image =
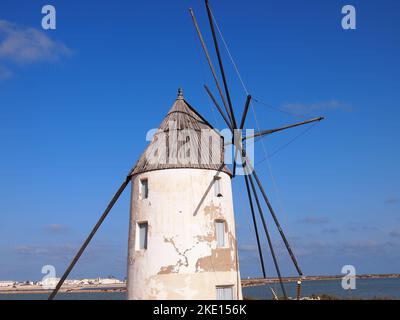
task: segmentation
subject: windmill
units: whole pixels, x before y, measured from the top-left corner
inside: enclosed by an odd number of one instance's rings
[[[165,296],[161,292],[166,284],[181,281],[187,283],[195,283],[199,292],[210,289],[205,284],[212,282],[212,286],[217,288],[216,298],[225,298],[227,286],[214,279],[217,271],[220,277],[233,284],[236,294],[229,293],[227,297],[241,299],[241,290],[236,241],[231,193],[230,179],[236,176],[238,162],[243,166],[244,177],[255,234],[263,277],[266,278],[266,274],[260,239],[260,232],[257,224],[256,211],[260,218],[284,298],[288,298],[282,279],[282,276],[267,224],[263,208],[263,203],[267,207],[282,239],[299,277],[298,296],[300,295],[300,285],[303,274],[291,247],[285,235],[260,179],[246,151],[243,141],[264,136],[292,128],[324,120],[320,117],[270,130],[260,130],[249,136],[243,136],[243,131],[252,97],[249,93],[239,122],[234,111],[215,28],[215,20],[208,0],[204,0],[223,85],[222,87],[193,10],[189,10],[223,105],[223,109],[207,85],[203,86],[231,133],[232,141],[226,141],[225,145],[233,144],[235,152],[232,173],[225,165],[223,157],[223,146],[212,143],[211,150],[216,150],[218,159],[211,164],[200,162],[184,166],[164,160],[159,153],[161,139],[157,135],[166,134],[166,141],[171,147],[171,139],[177,146],[180,142],[172,137],[172,133],[189,129],[193,130],[180,145],[190,145],[197,141],[196,148],[190,148],[189,157],[198,156],[204,158],[204,149],[196,149],[201,144],[198,134],[199,130],[208,130],[212,132],[213,141],[224,141],[211,125],[183,98],[182,90],[179,90],[178,97],[156,134],[146,151],[126,177],[87,238],[68,267],[50,296],[50,301],[54,298],[97,231],[127,186],[132,182],[132,201],[128,256],[128,297],[133,299],[142,298],[168,299],[172,297],[176,299],[177,295]],[[190,218],[182,218],[182,226],[192,226],[194,219],[199,219],[197,214],[200,208],[206,210],[203,203],[213,186],[219,204],[224,207],[224,215],[209,218],[200,218],[205,227],[200,230],[181,230],[181,235],[189,239],[185,249],[180,249],[173,236],[167,237],[161,234],[180,228],[178,222],[167,228],[159,228],[166,220],[155,225],[141,219],[141,215],[147,217],[163,211],[162,205],[153,205],[147,201],[148,197],[150,179],[167,183],[168,179],[181,179],[186,187],[190,183],[195,187],[207,187],[206,193],[199,197],[195,191],[196,202],[200,201]],[[212,250],[226,240],[210,239],[210,225],[214,223],[224,222],[214,229],[216,234],[226,232],[224,228],[231,230],[228,241],[232,243],[226,251],[217,250],[215,256],[202,257],[200,252],[203,242],[208,246],[205,250]],[[165,244],[174,249],[179,258],[176,264],[160,265],[160,261],[168,258],[168,254],[162,249]],[[168,206],[168,198],[176,196],[176,190],[172,194],[161,186],[157,200]],[[159,249],[143,253],[151,239],[155,243],[155,234],[160,236],[157,241]],[[197,252],[194,256],[196,264],[191,263],[186,253],[194,248]],[[184,289],[180,288],[171,291],[181,291],[185,295],[194,290],[189,285]],[[194,299],[213,298],[212,292],[205,295],[192,295]],[[231,265],[227,268],[216,269],[215,264],[220,261]],[[148,160],[149,150],[152,155],[156,155],[156,161],[151,164]],[[195,170],[195,176],[188,180],[188,170]],[[148,271],[149,261],[152,267],[156,265],[159,271]],[[144,295],[137,293],[146,286],[150,288]],[[220,191],[220,182],[227,197],[224,198]],[[167,148],[167,155],[179,151]],[[179,206],[173,205],[173,210],[182,213]],[[227,259],[221,259],[221,252],[227,252]],[[208,270],[207,264],[211,264],[212,269]],[[187,201],[185,192],[183,201]],[[172,272],[175,277],[168,277]],[[182,188],[182,193],[188,188]],[[213,199],[210,205],[214,206]]]

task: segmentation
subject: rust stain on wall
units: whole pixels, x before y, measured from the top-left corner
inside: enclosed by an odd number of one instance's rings
[[[208,215],[212,218],[210,219],[223,218],[221,205],[217,206],[215,205],[213,201],[211,201],[210,205],[204,207],[204,211],[205,215]]]
[[[205,242],[210,243],[217,240],[216,239],[215,232],[210,232],[205,235],[200,235],[196,236],[196,239],[200,242]]]
[[[236,242],[234,237],[232,233],[228,231],[228,238],[229,248],[220,248],[212,249],[211,255],[204,257],[198,259],[196,263],[196,272],[230,271],[232,270],[237,271],[237,263],[236,246]],[[215,234],[213,237],[215,238]]]
[[[221,271],[230,271],[236,269],[234,261],[231,257],[231,248],[219,248],[217,249],[212,249],[212,252],[210,256],[203,257],[198,259],[196,263],[196,271],[198,272],[202,271],[206,272]]]
[[[166,274],[173,273],[176,267],[176,265],[167,265],[169,266],[164,266],[160,268],[159,272],[157,273],[158,275],[162,274]],[[175,272],[177,272],[176,270]]]

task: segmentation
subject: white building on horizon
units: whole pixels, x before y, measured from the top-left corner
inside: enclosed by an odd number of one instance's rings
[[[1,280],[0,283],[0,287],[13,287],[16,283],[15,281],[7,280]]]

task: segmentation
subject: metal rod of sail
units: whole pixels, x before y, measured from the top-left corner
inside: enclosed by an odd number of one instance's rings
[[[212,63],[208,52],[192,9],[190,9],[190,12],[199,37],[204,51],[211,69],[213,76],[222,99],[225,109],[229,116],[231,121],[231,130],[234,135],[234,129],[238,129],[235,120],[225,76],[221,57],[219,52],[218,43],[216,39],[212,15],[208,2],[208,0],[205,0],[208,16],[210,22],[214,43],[218,58],[226,92],[229,103],[229,110],[220,86]],[[299,267],[296,259],[276,216],[267,196],[259,179],[246,154],[241,145],[237,146],[241,155],[245,160],[245,170],[249,171],[249,166],[252,170],[251,175],[253,175],[261,192],[270,212],[282,238],[294,264],[299,274],[302,275],[301,269]],[[272,133],[297,126],[316,121],[321,121],[323,117],[315,119],[277,129],[260,132],[253,136],[254,137]],[[254,190],[254,185],[252,182],[251,176],[249,176],[250,181],[252,184]],[[256,201],[258,197],[255,192]],[[252,137],[245,137],[244,140]],[[264,225],[264,226],[266,230],[266,225]],[[236,156],[234,160],[236,160]]]
[[[275,267],[279,280],[283,295],[287,300],[287,296],[285,288],[283,284],[282,278],[280,270],[278,263],[273,246],[271,238],[269,234],[267,226],[262,208],[252,178],[251,173],[248,178],[255,198],[258,209],[262,222],[267,239],[271,253]]]
[[[227,99],[228,100],[229,110],[231,114],[231,118],[232,122],[234,128],[237,129],[237,126],[235,117],[232,105],[228,87],[226,78],[223,65],[221,56],[220,54],[218,42],[216,36],[215,31],[212,14],[211,11],[208,0],[205,0],[205,3],[211,30],[215,48],[221,73],[224,86]]]
[[[223,64],[219,48],[218,41],[216,36],[212,13],[209,5],[209,1],[205,0],[205,3],[207,11],[209,21],[212,35],[215,49],[218,60],[220,70],[227,99],[228,100],[229,110],[230,111],[232,124],[234,129],[237,129],[237,125],[235,116],[231,100],[227,82]],[[235,151],[234,163],[233,168],[233,176],[237,175],[236,174],[236,165],[237,151]],[[233,139],[236,139],[237,132],[233,132]]]
[[[230,119],[231,124],[233,124],[233,120],[230,113],[229,108],[222,90],[220,85],[212,62],[210,56],[199,27],[195,16],[194,13],[193,9],[190,8],[189,11],[192,17],[193,22],[195,27],[202,46],[203,50],[205,54],[212,73],[215,82],[224,105],[226,111]]]
[[[242,130],[244,128],[244,124],[246,119],[249,107],[251,100],[251,95],[248,95],[246,101],[243,113],[240,124],[240,129]]]
[[[251,164],[247,156],[245,156],[246,166],[246,168],[248,164],[251,170],[252,169],[251,175],[254,176],[254,177],[263,197],[266,204],[271,214],[284,243],[286,247],[294,265],[299,275],[302,276],[303,274],[299,266],[296,258],[290,245],[288,241],[278,220],[274,210],[267,196],[259,178],[256,172],[252,166],[251,168]]]
[[[243,131],[245,121],[247,116],[248,109],[251,101],[251,95],[248,95],[246,101],[243,113],[241,120],[239,130],[240,128],[240,136],[242,133],[242,129]],[[233,176],[237,175],[236,174],[236,167],[237,163],[236,162],[238,150],[238,148],[235,148],[234,162],[233,171]],[[233,142],[236,143],[240,143],[240,141],[238,142],[237,140]]]
[[[319,118],[315,118],[305,121],[289,125],[279,128],[267,130],[262,130],[264,131],[257,132],[253,135],[246,137],[243,138],[243,140],[249,139],[266,135],[271,134],[276,132],[281,131],[295,127],[311,123],[319,121],[324,120],[324,117],[317,117]]]
[[[212,94],[210,90],[207,85],[204,85],[204,87],[206,91],[210,97],[214,104],[217,108],[219,112],[223,118],[228,127],[232,132],[233,130],[233,129],[229,121],[226,117],[221,108]]]
[[[235,151],[233,161],[233,177],[237,176],[236,175],[237,158],[238,148],[237,144],[241,144],[242,142],[241,136],[241,131],[235,130],[233,134],[234,144],[233,144],[235,147]]]
[[[323,117],[317,117],[319,118],[314,118],[309,120],[298,123],[293,124],[278,128],[274,129],[264,130],[257,132],[253,135],[245,137],[242,138],[243,141],[246,140],[262,136],[275,133],[276,132],[281,131],[299,126],[323,120],[326,119]],[[226,142],[225,145],[229,145],[233,142]]]
[[[258,250],[262,271],[264,279],[265,277],[266,279],[266,273],[264,263],[259,236],[256,218],[255,215],[254,208],[249,186],[248,177],[244,175],[246,186],[249,201],[252,217],[254,227],[256,236]]]
[[[48,300],[53,300],[56,295],[64,282],[81,256],[84,251],[99,228],[124,190],[131,180],[129,175],[122,184],[112,199],[109,203],[106,209],[94,227],[89,235],[68,267],[61,278],[53,291],[49,296]]]
[[[296,258],[290,245],[288,241],[278,220],[274,210],[268,198],[259,178],[254,168],[246,154],[246,150],[239,146],[239,151],[245,164],[244,166],[247,173],[252,175],[254,177],[263,197],[266,204],[271,214],[279,232],[288,252],[295,267],[299,275],[302,276],[303,274],[300,268]]]

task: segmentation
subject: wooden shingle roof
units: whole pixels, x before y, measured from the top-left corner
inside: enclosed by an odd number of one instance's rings
[[[154,135],[152,140],[132,170],[130,175],[135,175],[141,173],[155,170],[185,168],[216,170],[225,172],[232,175],[229,169],[224,163],[224,139],[212,126],[209,122],[204,119],[183,97],[182,90],[180,89],[176,100]]]

